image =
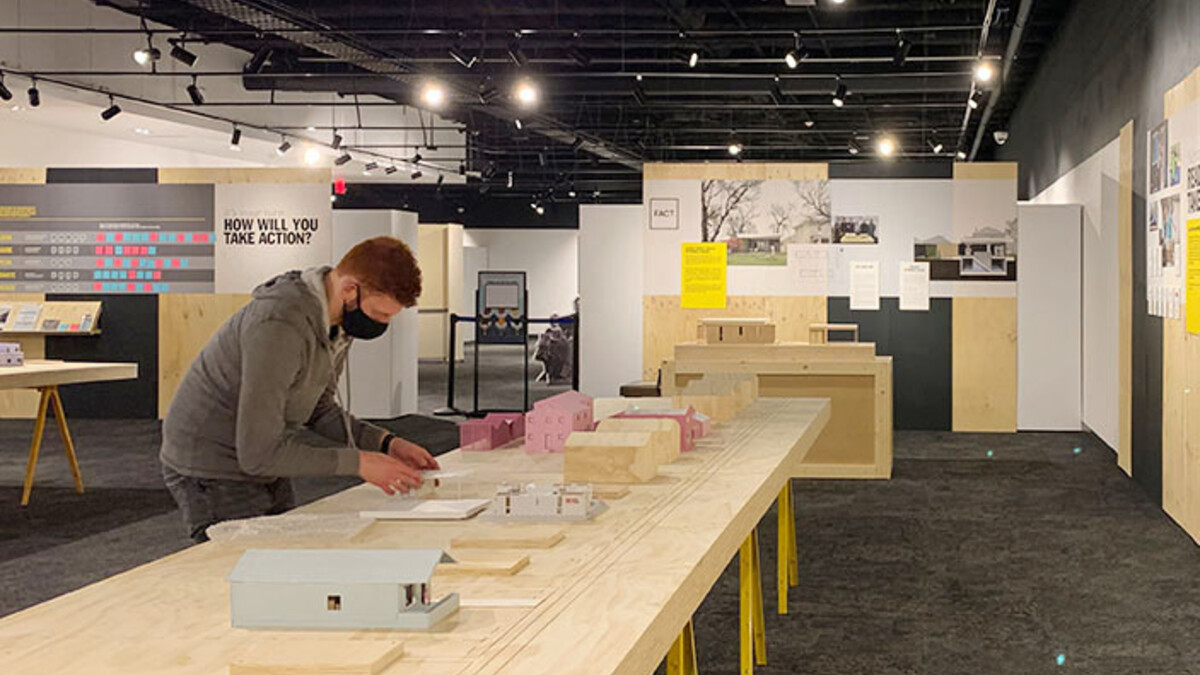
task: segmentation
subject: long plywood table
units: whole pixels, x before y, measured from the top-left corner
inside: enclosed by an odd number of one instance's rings
[[[84,489],[73,443],[70,436],[61,399],[58,390],[59,386],[73,384],[136,379],[138,374],[137,363],[116,363],[70,362],[47,360],[36,360],[14,367],[0,367],[0,389],[35,389],[41,392],[21,500],[21,506],[27,505],[30,498],[35,471],[48,412],[52,407],[74,480],[76,491],[82,493]]]
[[[796,478],[847,478],[890,479],[892,468],[892,428],[893,424],[892,357],[876,355],[874,343],[831,343],[719,344],[683,343],[675,347],[675,357],[664,370],[664,394],[678,390],[709,373],[749,373],[757,376],[759,396],[764,397],[822,397],[831,399],[832,415],[829,427],[806,458]]]
[[[0,620],[0,663],[11,672],[67,672],[84,663],[89,674],[170,673],[216,675],[247,653],[315,651],[332,672],[340,657],[350,661],[360,651],[384,652],[400,641],[404,655],[380,672],[436,675],[562,673],[650,673],[659,664],[719,575],[783,489],[831,416],[829,403],[822,399],[775,399],[757,401],[647,483],[634,486],[593,521],[552,525],[471,521],[456,523],[377,522],[342,548],[446,548],[461,561],[487,554],[528,555],[529,564],[512,576],[437,573],[433,582],[434,595],[460,592],[464,607],[430,633],[367,631],[342,633],[254,631],[230,628],[228,574],[248,544],[205,543]],[[513,447],[488,452],[450,453],[439,458],[445,470],[469,470],[462,484],[442,486],[448,497],[487,495],[501,480],[550,481],[561,479],[562,455],[529,455]],[[453,538],[506,536],[539,538],[549,529],[566,533],[555,546],[504,551],[459,550],[450,545]],[[373,486],[357,486],[304,508],[306,513],[344,513],[378,505],[381,495]],[[297,547],[332,547],[329,542],[295,541]]]

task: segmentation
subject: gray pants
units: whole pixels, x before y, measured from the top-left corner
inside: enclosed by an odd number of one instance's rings
[[[291,479],[281,478],[269,483],[255,483],[231,480],[207,479],[181,475],[164,464],[162,469],[165,485],[180,508],[188,535],[199,544],[208,541],[207,531],[208,527],[222,521],[283,513],[296,506]]]

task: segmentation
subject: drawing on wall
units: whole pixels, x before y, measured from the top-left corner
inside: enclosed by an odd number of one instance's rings
[[[1182,176],[1182,151],[1180,142],[1171,146],[1169,156],[1167,168],[1168,170],[1168,187],[1178,186],[1181,182]]]
[[[728,264],[744,266],[787,266],[787,245],[830,243],[830,201],[827,181],[749,180],[702,180],[701,185],[701,233],[703,242],[725,242],[728,247]]]
[[[1187,169],[1187,210],[1188,214],[1200,213],[1200,165],[1193,165]]]
[[[1172,195],[1161,200],[1161,231],[1160,235],[1161,249],[1161,256],[1160,261],[1163,268],[1168,269],[1174,268],[1177,264],[1180,247],[1179,243],[1181,238],[1180,228],[1182,224],[1179,195]]]
[[[1165,121],[1150,132],[1150,164],[1149,179],[1150,185],[1149,189],[1150,193],[1154,193],[1165,187],[1168,135],[1168,125]]]
[[[834,220],[833,235],[833,244],[879,244],[879,216],[836,216]]]
[[[980,227],[957,243],[942,236],[914,240],[913,261],[918,262],[928,262],[930,267],[930,278],[934,280],[985,280],[1012,281],[1016,279],[1017,239],[1015,219],[1006,221],[1004,229],[987,226]]]

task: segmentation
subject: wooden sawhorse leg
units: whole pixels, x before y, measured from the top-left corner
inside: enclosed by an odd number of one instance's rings
[[[682,631],[673,644],[668,653],[666,661],[666,675],[698,675],[693,622],[689,619]]]
[[[57,386],[38,387],[40,398],[21,501],[21,506],[26,506],[29,501],[48,411],[52,405],[55,418],[73,476],[76,492],[83,493],[84,489],[75,451],[66,422],[65,414]]]
[[[766,665],[765,622],[762,596],[761,573],[757,529],[743,542],[739,554],[740,606],[740,674],[745,675],[752,675],[754,664]]]
[[[778,521],[777,536],[777,571],[778,613],[785,616],[788,612],[788,595],[790,587],[798,586],[799,580],[798,557],[798,546],[796,537],[794,508],[791,478],[790,477],[779,494],[777,508]]]

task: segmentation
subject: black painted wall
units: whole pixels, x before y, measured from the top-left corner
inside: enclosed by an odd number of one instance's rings
[[[877,354],[893,356],[893,427],[900,429],[951,430],[951,368],[952,300],[948,298],[931,298],[929,312],[899,311],[897,297],[881,297],[879,311],[850,311],[848,297],[829,297],[827,301],[828,320],[832,323],[854,323],[859,325],[859,338],[863,341],[875,342]]]
[[[1163,120],[1163,95],[1200,64],[1200,2],[1193,0],[1088,0],[1075,3],[1010,121],[1010,142],[999,151],[998,159],[1020,162],[1020,198],[1033,196],[1111,141],[1127,121],[1134,120],[1133,309],[1133,421],[1133,477],[1161,502],[1162,321],[1147,314],[1145,296],[1145,200],[1148,130]]]

